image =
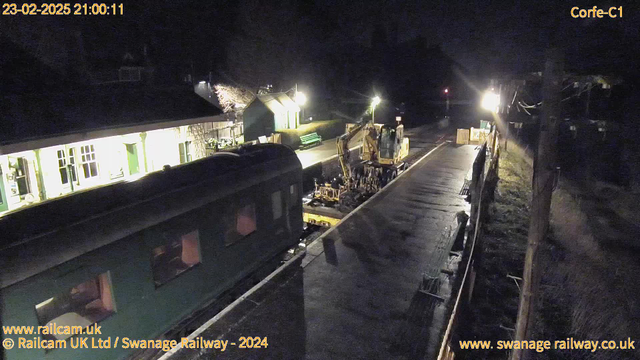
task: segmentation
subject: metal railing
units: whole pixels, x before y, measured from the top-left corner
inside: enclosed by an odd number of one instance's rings
[[[471,205],[470,226],[466,237],[471,240],[466,246],[468,255],[463,277],[458,292],[440,348],[438,360],[454,360],[457,344],[452,343],[457,329],[460,324],[460,317],[470,305],[476,276],[477,264],[480,260],[480,252],[481,238],[480,229],[489,205],[493,198],[493,193],[497,180],[500,152],[498,132],[494,129],[486,139],[474,161],[472,180],[470,187],[471,199]]]

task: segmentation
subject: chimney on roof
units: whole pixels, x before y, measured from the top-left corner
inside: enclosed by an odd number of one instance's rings
[[[67,74],[71,80],[75,82],[88,83],[92,81],[92,78],[86,58],[86,52],[84,46],[82,31],[73,31],[67,38],[68,59],[67,64]]]
[[[143,81],[150,83],[154,83],[155,73],[155,68],[154,68],[150,59],[150,52],[147,43],[143,44],[143,64],[144,68],[143,71],[144,75],[143,77]]]

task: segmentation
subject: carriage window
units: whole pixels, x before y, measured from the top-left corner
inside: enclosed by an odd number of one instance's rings
[[[68,334],[43,334],[43,338],[49,340],[64,340],[78,333],[83,329],[106,318],[110,315],[116,312],[109,271],[82,283],[61,294],[47,300],[35,306],[38,322],[40,326],[49,326],[53,324],[56,326],[68,326],[72,333]]]
[[[295,207],[298,203],[300,200],[300,198],[298,194],[298,188],[297,184],[291,184],[289,188],[289,208]]]
[[[153,276],[156,287],[161,285],[171,280],[192,267],[201,262],[199,242],[199,231],[195,230],[175,239],[171,242],[153,249],[152,258],[152,264]]]
[[[271,197],[273,219],[275,220],[279,219],[282,215],[282,198],[281,191],[277,191],[273,193],[272,192]]]
[[[257,230],[256,216],[255,211],[255,206],[253,203],[236,208],[236,212],[233,212],[227,216],[228,228],[225,240],[225,246],[228,246],[249,235]]]

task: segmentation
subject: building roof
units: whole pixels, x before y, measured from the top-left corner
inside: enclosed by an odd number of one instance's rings
[[[251,105],[256,99],[263,103],[272,113],[280,113],[286,111],[300,112],[299,106],[285,93],[268,93],[270,94],[257,95],[256,97],[247,107]]]
[[[43,61],[4,36],[0,36],[0,44],[8,56],[0,56],[0,154],[6,153],[7,148],[24,150],[27,141],[47,142],[50,146],[53,140],[71,134],[90,134],[95,137],[95,132],[110,129],[122,129],[151,124],[159,124],[170,127],[172,122],[220,115],[223,112],[194,93],[192,86],[184,84],[171,87],[162,87],[142,82],[118,82],[91,86],[77,69],[70,69],[65,74],[47,65]],[[127,59],[119,59],[118,66],[126,63],[136,64]]]
[[[57,91],[62,88],[68,88],[73,86],[72,82],[55,69],[30,54],[25,50],[4,36],[0,36],[0,47],[3,53],[0,57],[0,96],[9,93],[24,93],[32,91],[36,89],[47,89],[51,91]]]
[[[289,96],[284,93],[280,93],[277,97],[278,101],[289,111],[299,112],[300,108]]]
[[[84,133],[97,130],[131,126],[143,124],[216,116],[223,112],[197,95],[191,86],[167,88],[154,88],[147,84],[140,83],[116,83],[84,87],[66,92],[56,92],[5,94],[0,99],[0,145],[12,144],[73,133]]]
[[[213,91],[209,84],[200,82],[200,83],[194,85],[194,92],[207,101],[216,107],[222,110],[223,106],[220,103],[215,91]]]

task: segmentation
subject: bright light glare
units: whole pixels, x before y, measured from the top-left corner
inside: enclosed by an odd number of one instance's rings
[[[484,96],[483,97],[481,104],[482,108],[493,112],[497,112],[498,111],[498,107],[500,104],[500,97],[499,95],[492,92],[486,92]]]
[[[301,92],[296,92],[295,97],[295,101],[297,104],[301,106],[305,104],[307,100],[306,96]]]
[[[380,104],[381,100],[380,97],[376,96],[372,99],[372,106],[375,107],[379,104]]]
[[[444,93],[448,93],[449,91],[448,87],[447,89],[446,87],[444,90]]]

